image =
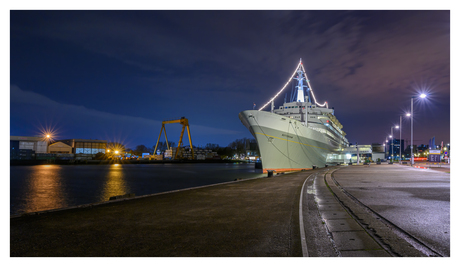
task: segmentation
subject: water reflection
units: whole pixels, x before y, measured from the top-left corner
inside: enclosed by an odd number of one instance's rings
[[[67,206],[64,190],[64,185],[61,166],[51,165],[41,165],[33,167],[25,195],[25,199],[24,212],[32,212],[60,208]]]
[[[108,200],[112,196],[133,193],[138,196],[187,188],[231,181],[264,176],[260,170],[255,170],[253,164],[224,164],[142,164],[92,165],[10,166],[10,214],[20,214],[28,212],[33,212],[51,209],[62,208]]]
[[[123,166],[119,164],[110,165],[109,170],[106,176],[103,192],[101,196],[101,201],[107,201],[110,197],[114,196],[127,194],[129,189],[126,183],[125,179],[125,175],[123,170]]]

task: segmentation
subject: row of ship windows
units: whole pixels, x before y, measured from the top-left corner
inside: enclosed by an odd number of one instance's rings
[[[309,126],[308,128],[309,128],[316,131],[321,133],[323,134],[325,133],[332,137],[336,137],[329,131],[326,131],[325,129],[313,127]],[[340,136],[342,140],[342,144],[345,145],[347,144],[345,137],[341,136]]]
[[[313,127],[308,127],[314,130],[324,134],[325,133],[330,136],[334,138],[336,137],[332,132],[328,131],[327,131],[324,129]],[[333,130],[340,138],[341,139],[343,140],[341,141],[345,141],[345,140],[344,136],[341,135],[337,133],[338,132],[334,130],[336,129],[334,129],[329,125],[328,124],[329,129]]]
[[[342,134],[340,133],[333,127],[329,124],[330,125],[326,125],[339,136],[343,139],[344,138]]]
[[[285,109],[294,108],[298,108],[298,106],[288,106],[284,107]],[[280,108],[283,109],[283,107]]]
[[[342,133],[343,132],[339,129],[338,129],[337,125],[334,125],[336,124],[332,122],[332,120],[327,117],[323,116],[318,116],[319,119],[324,119],[329,120],[329,122],[334,128],[334,130],[338,131],[341,135]]]
[[[285,107],[284,108],[284,109],[297,108],[301,107],[301,108],[305,109],[305,107],[301,106],[287,106]],[[282,109],[283,109],[283,107],[279,107]]]
[[[311,127],[309,126],[310,129],[317,131],[324,134],[325,132],[326,134],[326,130],[324,129],[313,127]]]

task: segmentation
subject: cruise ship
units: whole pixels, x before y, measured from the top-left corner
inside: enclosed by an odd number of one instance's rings
[[[339,164],[345,162],[344,155],[341,151],[350,144],[345,137],[346,133],[342,130],[343,126],[334,115],[334,109],[329,108],[327,102],[320,104],[316,100],[301,60],[295,71],[284,87],[266,104],[258,110],[248,110],[240,112],[239,117],[242,123],[247,127],[258,143],[263,172],[271,171],[278,172],[305,170]],[[295,97],[292,102],[287,102],[275,109],[274,100],[291,82],[295,83]],[[262,110],[271,103],[271,108],[268,112]]]

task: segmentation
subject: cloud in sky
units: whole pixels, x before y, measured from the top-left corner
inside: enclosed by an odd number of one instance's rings
[[[23,77],[15,74],[30,63],[21,61],[18,56],[12,56],[12,84],[18,84],[22,89],[55,99],[58,103],[83,104],[89,109],[141,119],[150,117],[158,121],[177,113],[192,117],[194,122],[214,129],[227,128],[237,132],[246,131],[237,118],[239,111],[252,108],[252,103],[262,106],[282,87],[301,57],[319,103],[326,101],[337,110],[336,114],[350,138],[372,142],[372,138],[387,129],[387,118],[399,118],[400,110],[409,106],[410,98],[422,84],[429,85],[438,103],[432,107],[434,113],[441,114],[449,121],[450,115],[450,14],[448,10],[388,11],[287,10],[283,11],[20,11],[17,20],[13,11],[12,30],[13,54],[20,55],[29,51],[38,51],[30,56],[49,53],[53,60],[69,70],[59,80],[67,90],[56,90],[46,86],[36,86],[33,82],[49,79],[48,84],[54,86],[53,78],[42,78],[54,75],[52,64],[47,65],[39,78],[34,78],[34,68]],[[100,106],[97,98],[105,99],[114,105]],[[50,51],[38,48],[40,44],[55,49]],[[355,122],[356,118],[363,120],[359,123],[370,126],[366,129]],[[277,100],[276,105],[283,103],[284,92]],[[119,112],[118,106],[131,107]],[[69,98],[68,90],[74,90],[75,94]],[[37,44],[29,49],[27,43]],[[84,96],[95,94],[93,99]],[[363,111],[368,115],[364,120]]]
[[[32,123],[38,118],[35,116],[44,116],[66,118],[58,120],[60,125],[55,125],[64,130],[65,138],[91,138],[106,139],[110,141],[124,141],[129,143],[133,146],[140,144],[130,142],[130,139],[136,139],[145,141],[145,145],[154,145],[158,137],[161,127],[161,121],[143,118],[110,113],[88,108],[81,105],[67,104],[59,103],[47,97],[37,93],[23,90],[15,85],[10,85],[11,116],[23,115],[18,113],[22,112],[31,116],[28,122]],[[194,139],[200,140],[210,135],[228,135],[231,140],[237,138],[242,132],[205,126],[195,125],[190,121],[190,127],[192,135],[192,143]],[[182,126],[167,126],[177,130],[175,131],[168,130],[169,140],[176,142],[179,136],[179,131],[176,131]],[[76,131],[85,136],[74,136],[71,131]],[[44,110],[38,114],[32,113],[39,108]],[[187,137],[183,142],[188,143]]]
[[[144,78],[158,81],[166,87],[176,84],[192,84],[198,81],[209,83],[204,87],[222,90],[244,88],[243,80],[248,82],[247,90],[257,93],[266,88],[275,92],[283,84],[270,84],[267,76],[275,74],[281,79],[283,71],[289,73],[301,56],[314,83],[340,88],[337,100],[348,94],[358,94],[357,102],[371,94],[381,97],[387,97],[389,92],[397,92],[415,80],[428,76],[445,77],[434,83],[448,83],[450,77],[442,75],[450,70],[445,63],[451,55],[444,45],[449,39],[449,18],[444,18],[446,12],[394,12],[311,11],[260,12],[254,11],[200,11],[144,12],[69,12],[66,20],[56,23],[60,16],[42,22],[35,30],[36,34],[76,44],[94,52],[106,55],[149,72]],[[232,76],[231,83],[217,76],[213,69],[227,70]],[[433,30],[433,21],[442,27],[443,18],[445,22],[445,31]],[[336,15],[335,19],[323,19],[332,13]],[[257,77],[262,81],[256,84],[250,77]],[[208,71],[203,71],[205,66],[214,66]],[[152,20],[144,20],[147,15],[151,16]],[[372,90],[379,87],[383,90]]]

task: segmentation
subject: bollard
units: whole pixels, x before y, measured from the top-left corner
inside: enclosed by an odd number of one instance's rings
[[[126,198],[130,198],[135,196],[135,194],[133,193],[128,193],[130,194],[121,195],[113,196],[109,198],[109,200],[113,200]]]
[[[268,177],[272,177],[273,176],[273,172],[275,171],[271,170],[267,170],[268,176]]]

